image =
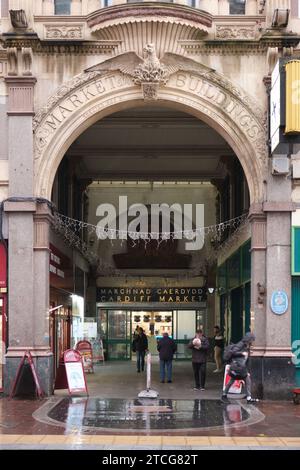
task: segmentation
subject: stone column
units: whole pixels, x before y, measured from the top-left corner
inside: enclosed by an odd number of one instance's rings
[[[246,15],[257,15],[257,4],[258,4],[257,0],[246,0]]]
[[[32,127],[33,105],[33,95],[36,79],[32,77],[17,76],[5,78],[8,88],[8,131],[9,153],[9,193],[10,201],[5,202],[4,209],[8,215],[9,263],[8,293],[9,301],[8,319],[9,323],[9,338],[5,369],[5,380],[4,387],[5,393],[9,393],[20,359],[26,349],[31,351],[35,361],[37,372],[40,378],[42,386],[46,394],[52,393],[53,382],[52,373],[52,355],[49,345],[49,337],[45,338],[45,305],[49,305],[46,290],[49,286],[49,281],[46,285],[49,268],[45,253],[43,259],[34,252],[34,246],[38,247],[39,239],[34,230],[34,215],[38,207],[33,197],[33,136]],[[41,282],[45,282],[42,289]]]
[[[219,15],[229,15],[229,1],[227,0],[219,0]]]
[[[284,191],[279,191],[282,185],[278,185],[278,190],[282,195],[282,202],[274,201],[269,201],[264,203],[264,210],[267,215],[267,293],[266,316],[266,345],[264,357],[264,392],[271,398],[289,398],[290,394],[290,390],[293,385],[295,370],[292,363],[291,340],[291,213],[293,209],[293,204],[284,197]],[[288,297],[289,303],[287,312],[281,315],[276,315],[271,308],[271,301],[272,293],[279,290],[285,291]],[[286,180],[288,186],[290,186],[290,181]]]
[[[266,341],[265,335],[266,333],[266,319],[265,315],[266,305],[266,239],[266,235],[267,227],[265,214],[263,213],[262,204],[252,204],[250,208],[249,217],[251,225],[251,327],[251,331],[255,333],[256,339],[251,352],[251,369],[253,394],[262,398],[263,394],[262,359],[264,354]]]

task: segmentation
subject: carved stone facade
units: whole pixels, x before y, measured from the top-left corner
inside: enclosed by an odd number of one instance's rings
[[[272,175],[269,162],[268,135],[268,96],[266,90],[276,60],[282,56],[297,56],[300,26],[298,19],[292,17],[288,28],[272,28],[269,2],[248,2],[246,15],[230,16],[228,1],[210,1],[208,12],[175,3],[148,2],[139,4],[119,4],[93,11],[86,1],[72,3],[71,15],[55,16],[52,10],[53,2],[32,2],[25,0],[27,26],[22,31],[11,23],[8,16],[1,19],[0,52],[0,136],[5,143],[1,149],[1,168],[9,172],[9,182],[4,197],[23,198],[25,206],[16,200],[4,207],[9,224],[5,234],[9,241],[9,292],[10,319],[7,388],[23,347],[31,347],[50,369],[52,360],[48,337],[45,332],[49,326],[46,313],[49,303],[49,225],[51,218],[43,198],[50,199],[57,169],[72,143],[87,129],[101,119],[114,113],[136,107],[165,106],[194,116],[212,128],[226,141],[242,165],[250,191],[251,211],[249,219],[251,230],[251,328],[257,332],[257,343],[254,352],[257,383],[261,385],[265,361],[281,358],[283,362],[291,355],[290,330],[291,311],[277,319],[269,308],[272,291],[283,287],[291,297],[290,260],[290,214],[295,210],[290,179]],[[241,244],[250,234],[249,224],[236,242]],[[45,378],[45,388],[51,393],[51,374]],[[17,270],[22,263],[26,268],[26,277]],[[272,8],[280,7],[281,1],[272,0]],[[18,324],[21,314],[24,318],[25,329]],[[280,239],[274,239],[277,228],[280,227]],[[271,381],[265,390],[272,396]],[[24,296],[25,306],[19,304]]]

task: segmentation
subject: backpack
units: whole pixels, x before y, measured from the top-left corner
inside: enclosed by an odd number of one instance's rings
[[[229,344],[229,345],[225,347],[223,354],[223,358],[225,362],[230,362],[233,356],[233,355],[235,344]]]

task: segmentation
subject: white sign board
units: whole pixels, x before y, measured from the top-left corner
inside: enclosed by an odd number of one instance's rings
[[[87,392],[83,368],[81,360],[80,362],[66,362],[65,364],[66,372],[68,383],[69,391],[70,393]]]

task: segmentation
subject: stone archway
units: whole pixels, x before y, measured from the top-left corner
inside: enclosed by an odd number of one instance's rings
[[[36,115],[34,121],[34,195],[50,199],[52,186],[58,166],[68,148],[79,135],[96,121],[112,113],[132,107],[147,105],[140,87],[127,75],[116,69],[105,71],[91,71],[80,74],[58,89],[55,95],[51,96],[45,106]],[[263,179],[267,168],[267,157],[265,115],[258,105],[242,90],[214,71],[204,74],[201,65],[197,64],[198,70],[181,70],[171,75],[166,84],[161,86],[158,93],[158,103],[189,113],[203,120],[222,135],[235,152],[240,161],[245,173],[249,187],[251,203],[264,201]]]

